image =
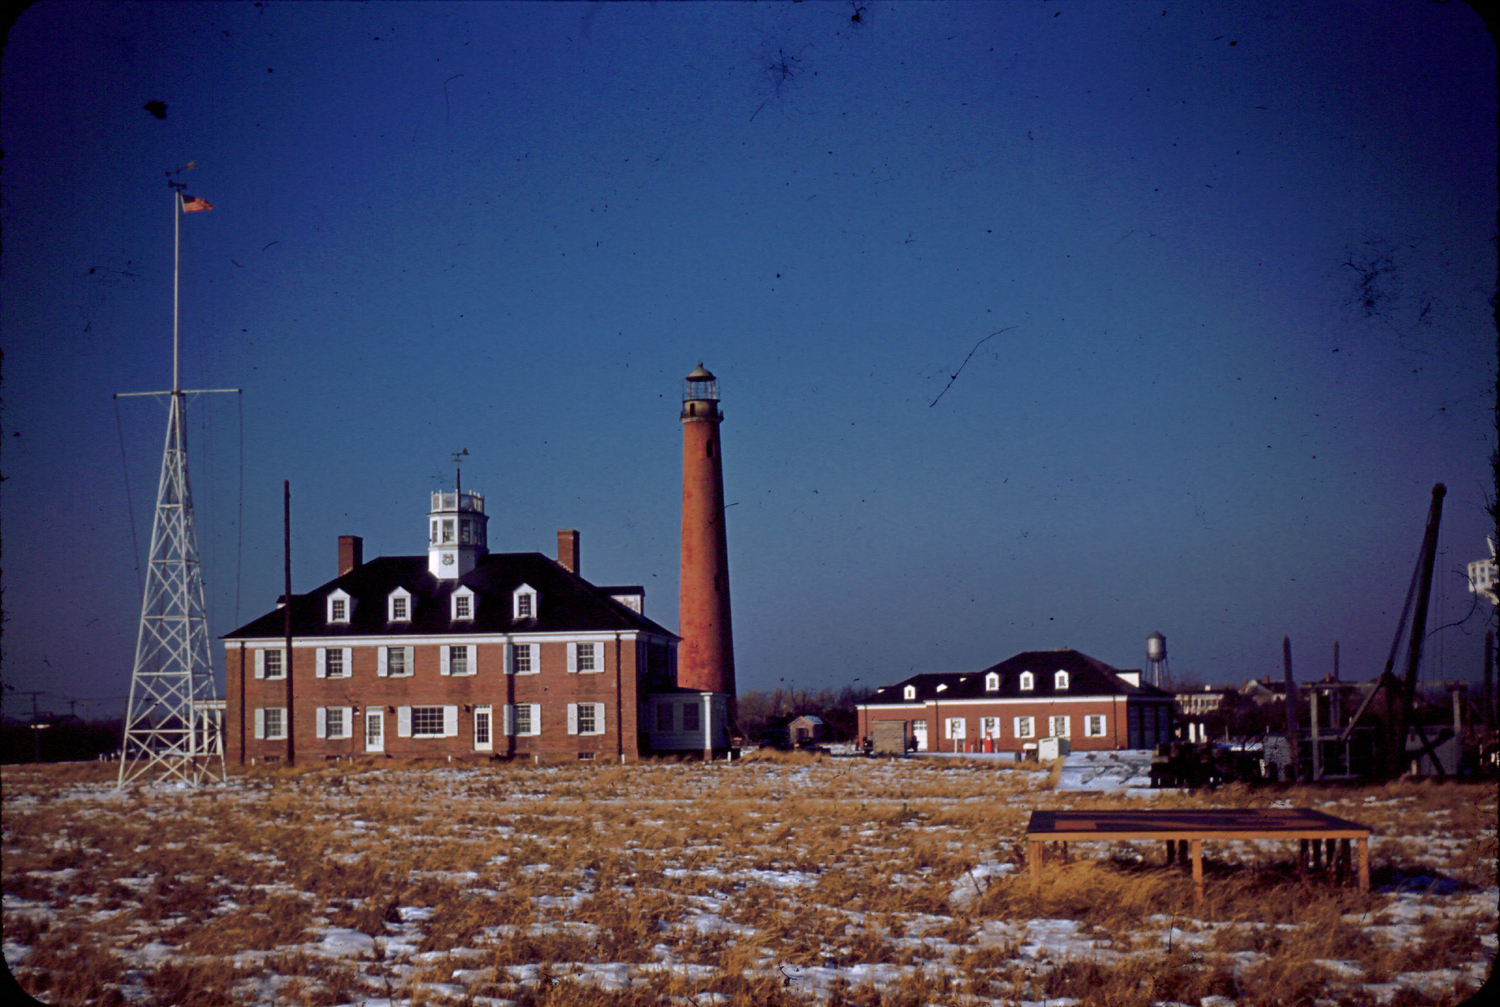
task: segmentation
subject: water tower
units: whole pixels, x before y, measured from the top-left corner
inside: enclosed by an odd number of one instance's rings
[[[1168,667],[1165,636],[1158,632],[1152,632],[1146,639],[1146,657],[1147,663],[1145,680],[1155,687],[1164,688],[1170,684],[1170,675]]]

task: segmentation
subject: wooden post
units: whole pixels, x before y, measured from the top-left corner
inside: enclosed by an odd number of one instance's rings
[[[1044,856],[1044,842],[1032,840],[1028,842],[1028,849],[1034,896],[1040,897],[1042,881],[1042,872]]]
[[[1290,761],[1288,778],[1289,782],[1297,779],[1300,774],[1299,753],[1297,738],[1296,686],[1294,680],[1289,636],[1284,636],[1283,643],[1286,731],[1287,735]]]
[[[1359,890],[1363,892],[1369,890],[1369,842],[1367,836],[1362,836],[1357,839],[1359,866]]]
[[[1191,839],[1190,844],[1192,863],[1192,874],[1194,890],[1195,905],[1201,905],[1204,893],[1203,882],[1202,849],[1202,839]]]

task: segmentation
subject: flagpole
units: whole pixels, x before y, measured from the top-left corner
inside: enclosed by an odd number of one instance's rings
[[[182,196],[174,187],[172,191],[174,206],[174,288],[173,311],[173,391],[174,395],[180,391],[179,363],[179,286],[180,264],[180,223]]]

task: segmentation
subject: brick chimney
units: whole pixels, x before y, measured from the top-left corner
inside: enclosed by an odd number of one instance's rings
[[[362,537],[350,535],[341,535],[338,539],[338,575],[342,576],[362,565]]]
[[[557,534],[558,538],[558,563],[572,573],[579,576],[580,546],[580,533],[575,530],[559,530]]]

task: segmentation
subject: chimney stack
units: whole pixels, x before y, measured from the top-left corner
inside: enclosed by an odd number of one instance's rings
[[[580,533],[576,530],[559,530],[557,534],[558,538],[558,563],[570,572],[576,575],[580,575],[579,569],[580,555]]]
[[[340,535],[338,541],[338,575],[342,576],[361,566],[363,561],[362,556],[362,537],[350,535]]]

